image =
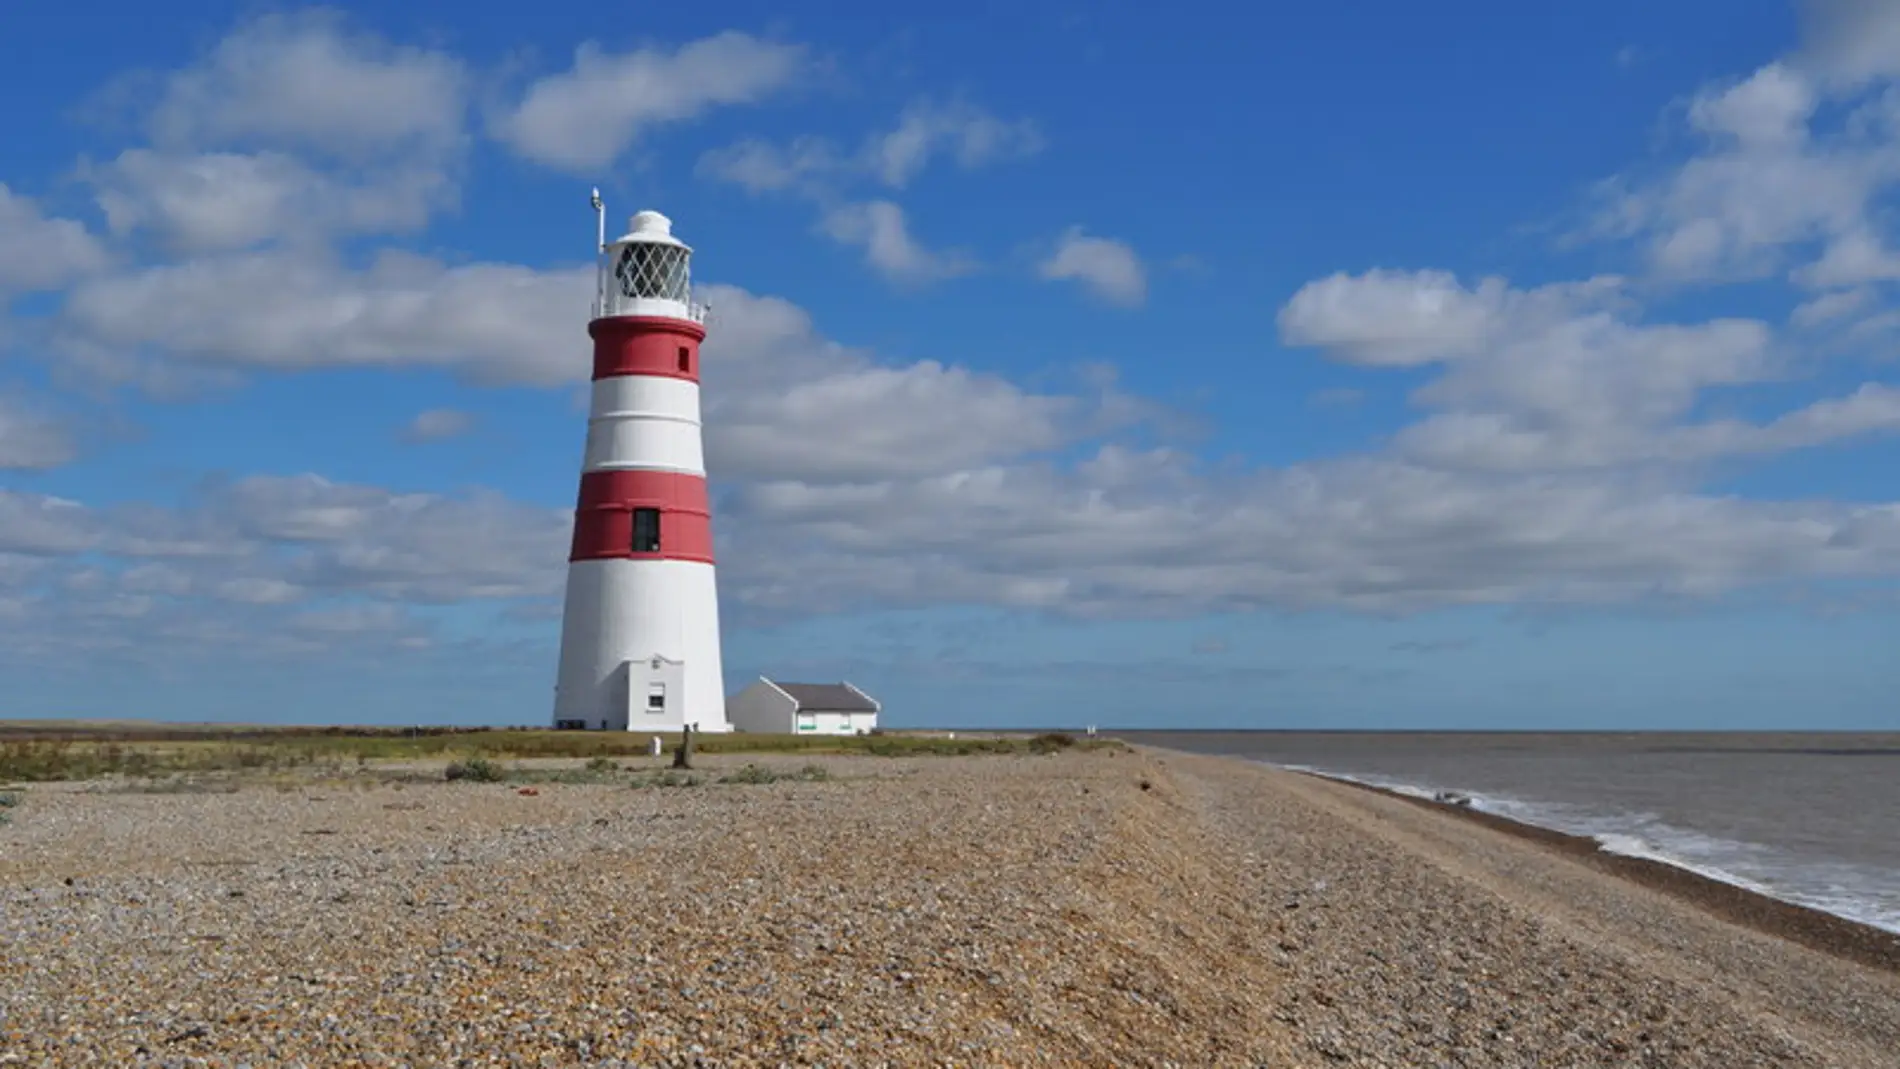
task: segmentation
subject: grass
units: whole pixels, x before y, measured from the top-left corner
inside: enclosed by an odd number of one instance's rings
[[[0,782],[73,781],[111,777],[154,778],[222,771],[287,771],[322,765],[447,758],[466,767],[475,762],[545,758],[588,758],[588,772],[607,776],[619,758],[647,756],[651,732],[585,732],[514,729],[276,729],[93,725],[89,732],[71,724],[27,725],[16,722],[0,727]],[[1054,734],[957,736],[889,733],[858,737],[733,734],[697,736],[694,747],[699,754],[862,754],[897,757],[1048,753],[1069,749],[1124,749],[1119,741]],[[667,750],[677,744],[677,735],[660,734]]]

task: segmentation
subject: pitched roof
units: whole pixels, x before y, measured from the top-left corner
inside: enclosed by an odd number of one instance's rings
[[[847,684],[792,683],[770,680],[771,684],[792,697],[798,704],[800,711],[813,712],[833,712],[874,713],[878,711],[878,705],[861,692]]]

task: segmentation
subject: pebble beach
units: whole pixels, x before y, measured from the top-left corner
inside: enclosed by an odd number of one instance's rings
[[[114,783],[34,785],[21,791],[0,834],[0,1066],[1276,1066],[1641,1067],[1900,1066],[1900,972],[1698,907],[1693,897],[1617,876],[1570,852],[1398,798],[1228,759],[1142,750],[1037,755],[816,759],[826,773],[766,782],[717,782],[747,759],[719,754],[698,785],[444,782],[421,771],[411,783],[368,774],[157,792]]]

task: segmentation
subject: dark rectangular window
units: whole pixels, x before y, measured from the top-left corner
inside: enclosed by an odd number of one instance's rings
[[[655,508],[635,508],[633,512],[632,539],[631,551],[637,553],[656,553],[660,551],[661,540],[660,521],[660,510]]]
[[[681,346],[677,350],[678,370],[683,373],[690,372],[690,363],[691,353],[689,347]]]

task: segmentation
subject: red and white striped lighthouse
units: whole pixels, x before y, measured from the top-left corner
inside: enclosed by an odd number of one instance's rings
[[[656,211],[634,214],[628,234],[607,243],[601,213],[596,301],[589,331],[594,343],[591,405],[570,556],[554,714],[555,727],[619,730],[727,730],[709,500],[703,460],[699,374],[707,308],[693,301],[690,279],[691,249],[672,235],[670,219]],[[597,190],[593,206],[603,213]]]

